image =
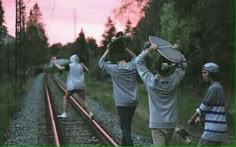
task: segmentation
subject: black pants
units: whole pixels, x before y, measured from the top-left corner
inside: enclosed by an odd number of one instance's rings
[[[117,106],[117,110],[119,117],[120,121],[120,125],[122,132],[122,145],[128,146],[132,146],[133,144],[132,138],[131,135],[131,127],[132,119],[136,108],[136,104],[135,106]]]

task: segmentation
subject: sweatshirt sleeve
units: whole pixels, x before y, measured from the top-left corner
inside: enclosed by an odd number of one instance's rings
[[[214,105],[213,101],[214,103],[214,98],[216,94],[216,89],[211,87],[209,87],[206,94],[204,99],[202,103],[200,104],[199,108],[196,109],[196,113],[197,112],[201,114],[204,113],[209,110],[212,109],[210,108]]]
[[[110,73],[114,71],[114,64],[108,64],[105,60],[105,58],[101,57],[98,63],[99,66],[101,70],[106,72],[110,74],[112,74]]]
[[[183,78],[185,74],[186,70],[181,68],[177,68],[174,73],[174,76],[175,74],[177,84],[179,84]]]
[[[150,85],[152,81],[152,80],[154,77],[153,72],[152,74],[148,68],[147,68],[145,64],[144,59],[146,55],[146,52],[144,51],[138,56],[137,56],[135,60],[136,66],[138,73],[143,81],[146,85]]]
[[[98,64],[101,70],[105,71],[106,67],[106,63],[104,58],[102,56],[99,60]]]

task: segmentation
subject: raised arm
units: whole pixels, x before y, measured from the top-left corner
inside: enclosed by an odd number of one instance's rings
[[[150,85],[152,82],[152,80],[155,75],[146,67],[144,59],[150,52],[156,49],[156,45],[154,44],[153,43],[150,47],[137,56],[135,60],[137,70],[139,75],[146,85]]]
[[[53,64],[60,70],[65,70],[65,67],[58,64],[54,61],[53,60]]]
[[[99,60],[98,64],[99,66],[102,70],[106,70],[106,64],[105,59],[107,56],[109,52],[109,45],[108,45],[106,50]]]
[[[104,60],[107,56],[109,52],[109,51],[108,47],[104,53],[101,58],[104,58]]]

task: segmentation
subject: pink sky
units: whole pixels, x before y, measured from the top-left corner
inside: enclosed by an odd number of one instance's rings
[[[121,0],[23,0],[26,5],[26,12],[28,17],[29,11],[36,2],[38,3],[43,16],[43,21],[45,25],[45,28],[50,44],[61,42],[63,44],[74,41],[75,37],[77,37],[82,27],[87,38],[88,37],[92,37],[96,39],[98,44],[100,44],[101,36],[104,31],[108,16],[112,16],[112,10],[118,6]],[[11,35],[15,36],[15,0],[2,0],[3,4],[3,8],[5,12],[4,16],[8,30]],[[117,20],[115,21],[117,30],[122,30],[122,27],[126,24],[123,24]]]

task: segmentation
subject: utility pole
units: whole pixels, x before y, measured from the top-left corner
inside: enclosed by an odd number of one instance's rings
[[[76,12],[77,14],[76,9],[75,7],[73,13],[74,11],[74,16],[73,14],[74,18],[74,42],[77,36],[77,27],[76,29],[77,21],[77,16]]]
[[[22,46],[23,31],[22,31],[24,27],[24,9],[25,9],[23,5],[23,0],[16,0],[16,13],[15,36],[15,97],[17,94],[18,76],[18,73],[22,74],[20,73],[22,72],[18,70],[20,69],[18,69],[20,64],[17,62],[20,61],[21,63],[22,54],[21,56]]]

